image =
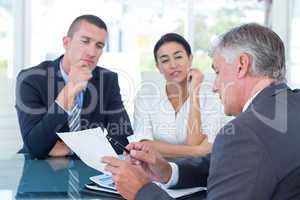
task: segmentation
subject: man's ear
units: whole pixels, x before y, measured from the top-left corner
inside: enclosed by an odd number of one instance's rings
[[[68,49],[70,42],[71,38],[67,36],[64,36],[63,39],[63,46],[65,50]]]
[[[242,78],[248,75],[249,71],[250,73],[251,63],[250,56],[248,54],[244,53],[242,53],[239,57],[237,69],[238,78]]]

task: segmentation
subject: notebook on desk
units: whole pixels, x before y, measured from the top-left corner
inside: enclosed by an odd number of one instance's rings
[[[101,175],[90,177],[90,180],[94,183],[90,184],[86,184],[85,186],[89,189],[105,192],[111,193],[114,194],[118,194],[118,193],[115,188],[114,185],[113,181],[110,175],[104,174]],[[159,186],[167,192],[171,197],[175,198],[179,198],[185,196],[190,195],[197,192],[202,191],[207,189],[203,187],[198,187],[182,189],[168,189],[163,187],[163,185],[156,183]]]

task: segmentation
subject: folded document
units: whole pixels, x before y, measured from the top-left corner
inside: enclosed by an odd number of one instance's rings
[[[107,133],[102,131],[100,127],[98,128],[90,129],[81,131],[73,132],[68,132],[56,133],[70,149],[85,163],[89,166],[101,172],[105,173],[104,169],[105,165],[100,161],[102,156],[113,156],[118,157],[111,145],[108,141],[106,137]]]

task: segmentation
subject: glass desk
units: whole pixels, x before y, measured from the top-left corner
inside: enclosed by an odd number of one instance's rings
[[[0,200],[21,199],[102,199],[123,199],[118,195],[86,189],[84,185],[90,183],[89,178],[90,176],[99,175],[99,172],[89,167],[76,157],[64,158],[51,158],[44,160],[33,160],[27,155],[18,154],[10,158],[0,159]],[[184,198],[192,200],[205,199],[205,192],[200,192]]]

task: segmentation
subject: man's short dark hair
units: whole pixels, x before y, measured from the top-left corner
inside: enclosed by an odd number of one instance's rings
[[[104,29],[107,33],[107,27],[104,21],[98,17],[94,15],[82,15],[78,17],[77,17],[72,23],[69,28],[67,34],[68,37],[73,37],[74,33],[78,30],[79,26],[82,21],[85,21],[96,26],[101,29]]]

